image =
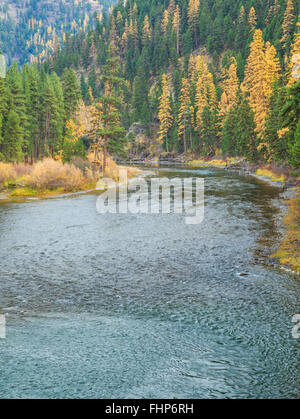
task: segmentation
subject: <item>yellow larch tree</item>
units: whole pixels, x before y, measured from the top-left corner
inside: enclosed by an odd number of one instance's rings
[[[217,103],[217,95],[215,86],[213,78],[213,75],[209,72],[207,64],[206,64],[203,56],[199,55],[196,58],[195,70],[196,88],[196,127],[199,132],[202,124],[202,114],[205,106],[209,106],[211,110],[216,107]]]
[[[272,90],[272,85],[279,76],[280,67],[275,48],[268,43],[265,46],[261,30],[256,30],[254,34],[254,39],[250,46],[250,51],[245,70],[245,78],[242,86],[242,90],[248,93],[250,105],[254,113],[254,117],[256,125],[256,129],[259,137],[263,139],[263,135],[265,128],[265,121],[268,109],[269,101]]]
[[[221,122],[220,123],[222,127],[227,113],[229,112],[230,108],[236,104],[237,94],[239,87],[239,81],[237,75],[237,67],[235,58],[233,58],[232,63],[227,71],[226,70],[225,78],[222,84],[223,92],[219,105],[219,114]]]
[[[245,8],[242,4],[240,11],[238,22],[238,23],[242,23],[244,20],[246,12],[245,14]]]
[[[127,50],[128,42],[129,30],[129,26],[127,18],[125,21],[125,25],[123,34],[121,38],[121,45],[123,53],[125,53]]]
[[[217,95],[213,77],[212,73],[209,72],[208,75],[207,91],[208,95],[208,102],[211,110],[216,107],[217,103]]]
[[[120,35],[120,30],[122,26],[123,22],[123,17],[120,11],[118,11],[117,16],[116,23],[118,31],[119,37]]]
[[[191,82],[194,82],[194,80],[196,72],[196,62],[194,57],[193,54],[191,54],[189,59],[188,68],[188,75]]]
[[[144,19],[143,32],[142,37],[144,46],[149,40],[151,40],[152,34],[152,30],[150,26],[149,19],[148,15],[146,15]]]
[[[224,124],[224,121],[228,112],[229,108],[230,110],[229,101],[225,91],[222,92],[224,93],[222,93],[219,105],[219,110],[220,124],[221,128]]]
[[[292,0],[287,0],[287,5],[284,16],[284,20],[282,25],[283,35],[281,39],[281,43],[284,44],[285,44],[287,39],[291,33],[291,30],[294,20],[295,17],[293,13],[294,11],[294,5]]]
[[[178,5],[177,5],[174,13],[173,18],[172,26],[176,33],[176,44],[177,54],[179,54],[180,50],[180,10]]]
[[[162,79],[162,94],[159,99],[159,107],[158,118],[160,122],[159,137],[159,142],[162,143],[165,141],[167,152],[168,150],[168,134],[173,122],[173,121],[170,96],[168,82],[166,74],[163,74]]]
[[[162,31],[165,35],[166,33],[169,21],[169,11],[167,10],[165,10],[163,16],[162,22],[161,25]]]
[[[257,18],[256,13],[254,7],[251,7],[249,14],[248,20],[249,26],[250,24],[251,31],[254,31],[256,27],[257,22]]]
[[[182,138],[183,136],[184,146],[184,152],[187,153],[187,131],[190,126],[190,139],[191,137],[191,128],[193,125],[193,120],[194,110],[192,106],[190,94],[189,84],[189,80],[186,78],[182,78],[182,85],[180,99],[180,107],[178,117],[178,136]]]
[[[202,126],[202,114],[205,107],[208,106],[208,100],[207,89],[206,84],[207,86],[207,80],[199,74],[198,77],[196,87],[196,128],[199,132],[200,131]]]
[[[272,93],[273,83],[277,78],[278,80],[280,69],[281,71],[279,58],[277,57],[277,53],[275,47],[268,42],[266,43],[265,52],[265,64],[264,87],[264,93],[267,98],[271,98],[270,97]]]

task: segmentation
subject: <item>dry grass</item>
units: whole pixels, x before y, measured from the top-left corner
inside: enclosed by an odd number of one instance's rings
[[[223,158],[225,159],[220,158],[216,159],[205,158],[201,159],[188,161],[185,162],[186,164],[191,166],[195,165],[199,165],[220,167],[225,167],[235,162],[239,162],[239,159],[233,158]]]
[[[6,183],[4,182],[12,181],[16,180],[17,176],[17,174],[13,166],[13,165],[0,162],[0,185]]]

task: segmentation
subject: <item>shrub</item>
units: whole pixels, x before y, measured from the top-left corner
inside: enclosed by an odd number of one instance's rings
[[[20,164],[13,164],[13,168],[18,178],[28,175],[32,172],[33,168],[33,166],[26,164],[18,163]]]
[[[84,183],[84,177],[81,170],[70,164],[65,164],[65,165],[60,162],[49,159],[45,159],[35,165],[31,174],[26,177],[26,184],[30,187],[42,190],[46,189],[51,190],[59,188],[63,188],[65,191],[72,191],[80,189]]]
[[[7,164],[0,162],[0,185],[4,183],[4,182],[11,181],[15,180],[17,176],[15,171],[12,165],[11,164]]]

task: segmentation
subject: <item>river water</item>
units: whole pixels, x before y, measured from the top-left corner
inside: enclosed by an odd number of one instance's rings
[[[69,197],[0,204],[0,314],[6,314],[6,339],[0,339],[0,398],[55,398],[231,398],[300,398],[300,340],[292,338],[292,317],[299,312],[300,279],[274,266],[268,266],[267,261],[257,250],[261,243],[269,246],[277,235],[275,219],[277,211],[272,201],[278,198],[279,190],[256,179],[213,169],[156,169],[156,176],[173,177],[200,177],[205,179],[205,219],[200,225],[185,225],[184,215],[100,214],[96,211],[96,193]]]

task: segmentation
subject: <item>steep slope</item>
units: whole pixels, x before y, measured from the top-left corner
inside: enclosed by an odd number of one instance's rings
[[[95,19],[94,27],[67,37],[62,50],[57,49],[42,65],[25,66],[20,74],[16,66],[11,67],[5,80],[0,80],[0,158],[9,160],[38,159],[47,156],[59,157],[67,145],[69,155],[81,155],[83,145],[100,138],[111,153],[150,156],[166,153],[202,156],[246,157],[254,161],[277,162],[299,168],[300,130],[300,61],[299,2],[291,0],[243,0],[239,4],[230,0],[129,0],[117,3],[108,19]],[[17,153],[11,146],[12,141],[17,145]]]
[[[238,3],[227,0],[171,0],[162,2],[157,0],[128,0],[115,6],[109,20],[97,23],[95,30],[88,33],[86,37],[78,36],[67,40],[64,51],[49,60],[49,67],[61,75],[65,67],[73,66],[81,78],[81,88],[84,99],[90,101],[90,88],[94,99],[101,96],[103,85],[101,81],[101,68],[106,62],[110,45],[114,46],[115,54],[121,58],[124,76],[128,83],[128,90],[125,94],[126,104],[123,110],[123,122],[126,128],[137,122],[167,151],[200,153],[206,155],[213,155],[221,151],[227,155],[245,155],[254,160],[291,159],[290,154],[295,142],[296,121],[287,127],[287,116],[282,114],[285,102],[296,93],[286,89],[298,79],[298,75],[291,81],[292,66],[297,67],[296,60],[292,65],[292,60],[299,59],[299,38],[296,34],[299,9],[299,2],[291,0],[244,0]],[[129,140],[137,136],[131,129]],[[138,144],[133,144],[133,149],[139,149]],[[165,90],[162,82],[165,72]]]
[[[18,0],[6,0],[3,5],[1,1],[0,10],[0,47],[10,63],[12,59],[16,59],[21,65],[25,62],[40,60],[44,59],[47,55],[55,50],[62,41],[66,33],[75,33],[81,29],[86,30],[88,25],[92,23],[94,14],[101,15],[116,1],[112,0]]]

